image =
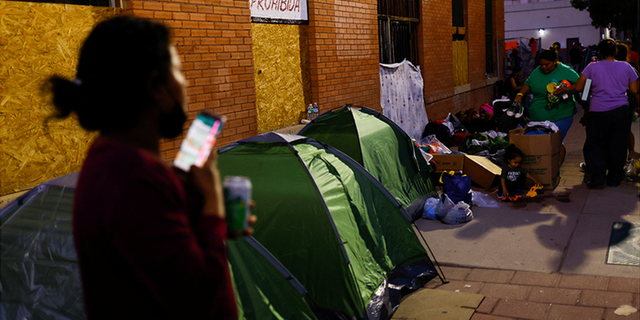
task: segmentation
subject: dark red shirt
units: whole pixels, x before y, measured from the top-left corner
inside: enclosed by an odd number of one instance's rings
[[[237,308],[226,257],[226,222],[216,216],[199,216],[192,225],[189,218],[189,200],[182,183],[171,170],[145,151],[116,142],[98,139],[90,149],[81,171],[75,194],[73,225],[74,241],[79,260],[87,315],[89,320],[102,319],[237,319]]]

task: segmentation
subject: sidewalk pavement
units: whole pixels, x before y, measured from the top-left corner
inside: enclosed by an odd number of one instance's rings
[[[550,320],[640,319],[640,311],[624,316],[614,314],[617,308],[628,305],[640,310],[640,266],[606,264],[607,252],[613,222],[640,223],[639,188],[640,184],[626,181],[617,187],[600,190],[587,189],[584,175],[578,164],[583,161],[582,148],[585,138],[585,128],[578,122],[583,113],[580,109],[565,140],[567,155],[560,171],[561,181],[555,189],[535,198],[529,198],[521,203],[502,203],[501,208],[487,208],[473,207],[474,220],[462,225],[446,225],[437,221],[421,219],[416,222],[418,230],[424,236],[449,283],[444,284],[437,278],[428,283],[423,290],[431,289],[484,295],[483,299],[471,317],[472,320],[538,319]],[[636,151],[640,149],[640,126],[637,122],[633,124],[636,140]],[[415,314],[410,316],[397,312],[393,319],[427,319]],[[497,200],[495,192],[473,187],[475,191],[489,193]],[[444,314],[440,318],[432,316],[428,319],[455,319]]]

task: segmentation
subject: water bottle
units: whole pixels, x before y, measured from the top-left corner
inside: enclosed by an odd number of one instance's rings
[[[314,118],[317,117],[317,116],[319,112],[318,104],[316,103],[314,103],[313,106]]]
[[[310,103],[307,109],[307,120],[313,120],[314,116],[313,105],[311,104]]]

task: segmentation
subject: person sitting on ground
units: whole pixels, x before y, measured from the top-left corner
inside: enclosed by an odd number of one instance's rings
[[[611,187],[617,187],[624,177],[624,167],[626,163],[629,133],[631,124],[629,100],[627,96],[627,90],[636,96],[636,103],[640,102],[639,95],[639,78],[634,69],[628,63],[615,60],[616,48],[615,42],[611,39],[604,39],[597,45],[602,59],[587,66],[583,71],[575,85],[559,88],[554,91],[555,95],[566,94],[574,94],[583,90],[587,79],[591,79],[591,98],[586,128],[586,139],[583,149],[583,153],[586,165],[586,170],[590,175],[590,180],[587,184],[588,189],[602,189],[607,185]]]
[[[532,180],[537,185],[541,185],[537,180],[521,167],[521,163],[524,157],[523,152],[513,144],[510,144],[505,150],[503,157],[504,164],[502,167],[500,178],[501,183],[499,184],[498,197],[503,201],[509,201],[513,202],[518,201],[522,201],[522,191],[525,186],[527,178]]]
[[[56,118],[64,119],[74,112],[84,129],[100,133],[89,149],[81,170],[74,199],[73,216],[73,236],[79,263],[87,319],[238,319],[238,312],[228,264],[225,240],[227,236],[224,202],[215,151],[203,168],[192,166],[188,174],[167,167],[160,155],[160,140],[178,138],[187,119],[185,112],[186,81],[181,71],[180,59],[170,40],[170,31],[162,24],[131,16],[119,16],[99,23],[91,32],[80,50],[75,81],[54,75],[50,80]]]

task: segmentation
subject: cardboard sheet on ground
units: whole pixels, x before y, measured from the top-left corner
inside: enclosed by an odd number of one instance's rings
[[[412,294],[402,301],[400,305],[394,314],[391,320],[461,320],[470,319],[484,298],[484,296],[479,294],[466,293],[431,289],[422,289]]]

